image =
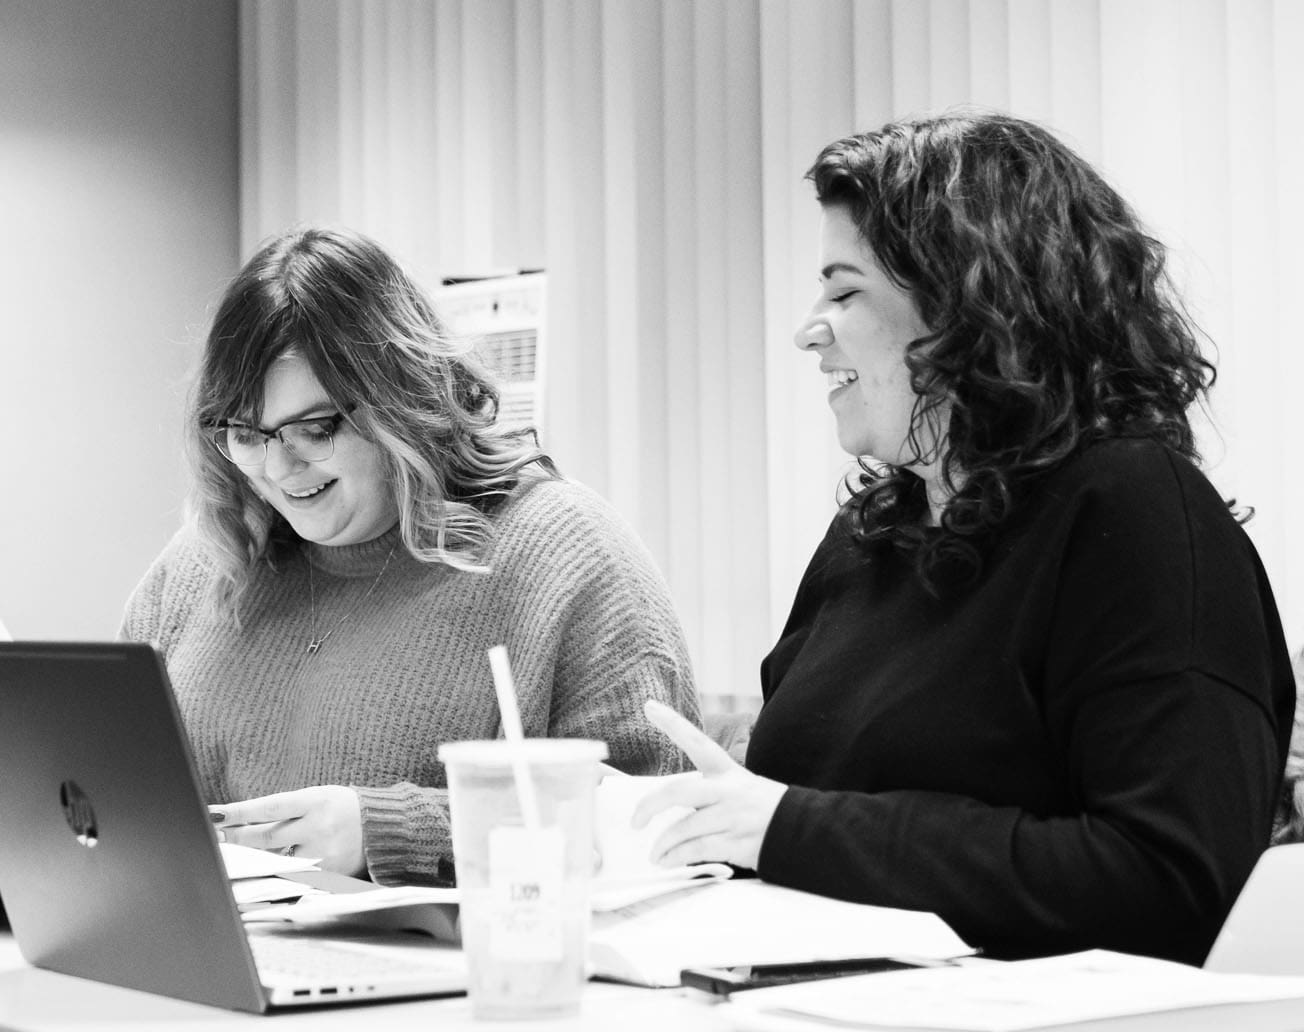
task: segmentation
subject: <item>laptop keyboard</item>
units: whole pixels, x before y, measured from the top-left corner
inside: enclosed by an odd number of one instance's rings
[[[355,982],[359,980],[429,978],[439,964],[440,957],[428,954],[411,956],[401,947],[389,948],[289,935],[250,935],[249,941],[260,976],[268,983],[294,981],[318,983],[329,982]]]

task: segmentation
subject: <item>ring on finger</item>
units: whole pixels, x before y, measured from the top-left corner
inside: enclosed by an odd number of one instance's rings
[[[296,849],[296,844],[292,844],[285,847],[280,851],[282,856],[289,857],[294,857]]]

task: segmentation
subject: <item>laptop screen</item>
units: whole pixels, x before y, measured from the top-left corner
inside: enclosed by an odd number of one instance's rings
[[[1304,974],[1304,939],[1299,932],[1299,918],[1304,915],[1304,842],[1270,847],[1262,854],[1229,914],[1204,964],[1205,969],[1226,972],[1297,975]]]
[[[261,1012],[271,1003],[341,1003],[385,997],[444,994],[465,991],[467,974],[459,952],[401,931],[360,937],[346,932],[338,943],[320,941],[317,946],[351,947],[346,970],[323,968],[325,957],[299,957],[289,985],[277,988],[278,1000],[260,982],[207,809],[198,788],[193,759],[161,657],[149,644],[121,642],[24,642],[0,644],[0,829],[0,881],[16,943],[30,964],[73,975],[230,1008]],[[288,948],[295,938],[304,948],[330,936],[260,934],[252,936]],[[418,954],[420,979],[412,978],[413,953]]]

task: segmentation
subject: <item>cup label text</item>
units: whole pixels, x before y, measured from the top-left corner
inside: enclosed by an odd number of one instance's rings
[[[488,953],[495,958],[516,961],[555,961],[563,957],[563,926],[562,895],[565,843],[561,827],[549,827],[533,830],[512,826],[500,826],[490,830],[488,839],[490,907],[488,934]]]

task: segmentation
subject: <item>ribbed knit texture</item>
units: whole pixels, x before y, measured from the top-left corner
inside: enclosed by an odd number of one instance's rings
[[[204,797],[215,804],[316,785],[352,785],[361,799],[366,860],[371,878],[380,883],[449,883],[453,874],[445,773],[435,754],[439,742],[502,736],[487,649],[498,643],[508,647],[527,736],[598,738],[608,744],[611,765],[637,775],[671,773],[687,766],[683,756],[641,714],[644,699],[656,698],[699,721],[699,710],[683,636],[663,581],[640,541],[597,494],[570,481],[529,480],[499,513],[489,575],[416,561],[402,546],[397,527],[371,543],[332,548],[311,544],[276,570],[260,565],[241,603],[241,630],[210,613],[204,603],[214,574],[203,543],[193,529],[182,529],[150,568],[128,602],[122,637],[153,642],[162,650],[192,743]],[[312,636],[332,632],[315,656],[305,650]],[[392,548],[395,554],[374,592],[366,596]],[[316,602],[316,627],[310,612],[309,559]]]

